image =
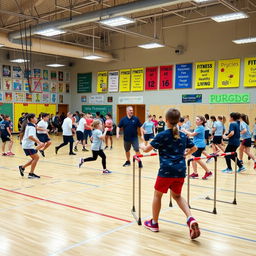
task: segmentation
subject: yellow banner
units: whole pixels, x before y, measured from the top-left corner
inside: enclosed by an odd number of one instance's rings
[[[214,88],[214,82],[215,62],[213,61],[209,61],[207,62],[199,62],[195,63],[196,67],[195,85],[195,89],[203,89]]]
[[[106,93],[108,90],[108,83],[107,85],[108,79],[108,72],[106,71],[102,71],[104,72],[98,72],[97,77],[97,92],[100,93]]]
[[[144,68],[134,68],[136,69],[132,69],[131,74],[131,90],[134,91],[143,91],[144,85]]]
[[[240,83],[240,59],[232,59],[228,60],[219,60],[218,63],[218,88],[228,88],[239,87]]]
[[[128,92],[130,91],[131,75],[131,70],[129,69],[123,69],[119,71],[121,72],[120,73],[119,84],[120,92]]]
[[[244,87],[256,87],[256,57],[252,58],[245,58],[244,67]]]

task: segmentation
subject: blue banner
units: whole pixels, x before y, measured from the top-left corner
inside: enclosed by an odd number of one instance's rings
[[[175,89],[179,89],[192,88],[192,63],[188,63],[190,64],[180,64],[176,65],[176,70],[175,85]]]
[[[202,94],[183,94],[182,97],[182,103],[202,103]]]

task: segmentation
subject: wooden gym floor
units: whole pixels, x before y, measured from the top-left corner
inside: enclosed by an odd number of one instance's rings
[[[79,158],[90,156],[91,152],[81,152],[81,146],[77,156],[67,156],[68,147],[62,148],[56,156],[53,148],[61,141],[62,137],[53,137],[53,144],[46,153],[46,158],[40,158],[36,173],[42,176],[40,180],[32,180],[20,177],[17,166],[26,162],[28,158],[24,154],[16,138],[14,147],[15,157],[1,157],[0,170],[1,177],[0,192],[0,217],[1,221],[0,230],[0,256],[46,256],[61,255],[65,256],[88,255],[122,256],[139,255],[184,255],[256,255],[256,173],[253,169],[253,163],[245,158],[247,172],[238,175],[237,205],[217,203],[217,215],[196,211],[192,211],[200,224],[202,234],[200,238],[195,241],[189,239],[188,229],[185,224],[186,220],[181,211],[174,202],[174,207],[168,207],[169,196],[164,197],[160,219],[160,233],[154,233],[136,224],[130,212],[132,204],[132,167],[121,167],[125,160],[122,144],[122,139],[114,142],[114,149],[106,151],[108,168],[114,172],[108,175],[101,175],[101,160],[85,164],[80,170],[77,166]],[[142,215],[143,219],[151,218],[151,204],[153,193],[153,188],[158,167],[158,157],[143,158],[142,201]],[[191,205],[195,207],[212,210],[212,202],[204,199],[207,195],[213,196],[213,178],[206,180],[191,180]],[[234,175],[218,173],[218,199],[225,200],[232,202]],[[225,168],[224,160],[220,159],[218,164],[219,170]],[[186,183],[182,193],[186,197]],[[204,172],[200,169],[200,178]],[[208,166],[213,169],[213,162]]]

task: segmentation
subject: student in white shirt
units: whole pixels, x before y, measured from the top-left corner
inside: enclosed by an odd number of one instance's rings
[[[28,123],[26,127],[24,135],[22,141],[22,147],[26,155],[31,157],[30,161],[24,165],[19,166],[20,175],[23,177],[24,176],[24,172],[26,167],[31,166],[31,169],[28,176],[31,179],[39,178],[41,177],[35,174],[34,173],[35,168],[39,159],[39,157],[37,153],[37,151],[44,147],[44,144],[39,141],[36,135],[36,127],[37,119],[35,115],[36,114],[28,114],[27,117]],[[37,143],[37,147],[35,149],[35,143]]]
[[[78,125],[76,131],[77,140],[75,144],[74,151],[78,151],[77,146],[80,142],[83,146],[82,152],[83,151],[88,151],[85,146],[85,136],[84,134],[86,122],[85,115],[83,112],[81,115],[80,121],[79,119]]]
[[[40,150],[39,150],[43,157],[45,157],[45,151],[51,144],[50,138],[48,132],[48,128],[47,130],[49,123],[49,114],[43,112],[41,121],[39,121],[36,128],[37,132],[37,136],[40,142],[44,143],[44,147]]]
[[[63,135],[63,143],[56,147],[55,148],[55,153],[57,154],[59,149],[65,146],[69,143],[69,149],[70,147],[69,155],[76,155],[73,151],[73,144],[74,142],[72,130],[73,126],[72,128],[73,120],[73,116],[71,112],[69,112],[68,111],[67,116],[64,120],[62,125]]]

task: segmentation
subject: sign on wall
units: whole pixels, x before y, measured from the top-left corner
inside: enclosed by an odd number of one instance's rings
[[[90,93],[92,90],[92,73],[78,73],[77,76],[77,93]]]
[[[167,66],[160,66],[160,87],[159,85],[160,90],[171,89],[173,88],[173,66],[171,65]]]
[[[148,67],[147,69],[146,67],[146,71],[145,86],[145,90],[157,90],[158,88],[158,67]]]
[[[82,105],[82,112],[85,113],[90,113],[94,115],[96,115],[96,112],[100,112],[100,115],[101,113],[104,117],[107,113],[111,113],[111,115],[113,111],[112,110],[112,105]]]
[[[135,68],[131,70],[131,91],[143,91],[144,85],[144,68]]]
[[[181,89],[192,88],[192,63],[188,63],[190,64],[180,64],[176,65],[176,71],[175,84],[175,88],[177,89]]]
[[[130,91],[131,75],[131,70],[129,69],[123,69],[121,70],[120,71],[120,79],[119,79],[120,81],[119,86],[120,84],[120,92],[128,92]]]
[[[199,62],[195,63],[196,69],[195,85],[195,89],[205,89],[214,88],[215,62],[213,61],[210,61],[206,62]]]
[[[250,103],[250,94],[211,94],[213,95],[209,95],[209,103],[213,104],[217,104],[234,103],[239,104]]]
[[[108,79],[108,72],[106,71],[102,71],[104,72],[98,72],[97,75],[97,92],[100,93],[106,93],[108,90],[108,83],[107,85]]]
[[[108,73],[108,82],[109,92],[118,92],[119,80],[119,72],[117,71],[112,71]]]
[[[202,94],[183,94],[182,97],[182,103],[202,103]]]
[[[102,95],[93,95],[89,96],[89,103],[92,104],[103,104],[104,102],[104,96]]]
[[[244,87],[256,87],[256,57],[252,58],[245,58],[244,65]]]
[[[123,97],[119,97],[118,99],[118,103],[121,104],[143,104],[143,96],[125,96]]]
[[[228,60],[219,60],[218,63],[218,88],[228,88],[239,87],[240,79],[240,59],[232,59]]]

